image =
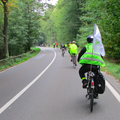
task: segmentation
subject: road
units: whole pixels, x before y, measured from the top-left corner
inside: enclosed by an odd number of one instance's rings
[[[86,89],[82,89],[82,85],[81,80],[78,73],[80,67],[79,63],[75,69],[73,68],[68,52],[65,53],[65,57],[62,57],[60,49],[54,48],[41,47],[41,52],[35,57],[25,62],[0,73],[0,120],[120,120],[120,103],[108,88],[106,85],[106,90],[104,94],[99,95],[99,99],[96,99],[94,105],[93,111],[91,114],[89,107],[89,100],[85,97],[86,93]]]

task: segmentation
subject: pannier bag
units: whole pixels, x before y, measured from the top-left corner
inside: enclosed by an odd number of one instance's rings
[[[103,74],[99,72],[96,77],[96,82],[95,89],[97,93],[102,94],[104,93],[105,89],[105,79],[103,75],[101,75]]]

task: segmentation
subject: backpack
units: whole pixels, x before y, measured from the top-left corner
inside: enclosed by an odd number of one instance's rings
[[[98,92],[96,93],[103,94],[105,90],[105,79],[101,72],[100,72],[96,75],[95,82],[96,80],[95,91]]]

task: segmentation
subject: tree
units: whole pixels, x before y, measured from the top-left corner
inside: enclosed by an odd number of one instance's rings
[[[14,4],[12,4],[16,1],[13,0],[8,3],[8,0],[1,0],[3,4],[4,12],[4,25],[3,30],[4,44],[4,55],[2,56],[7,57],[9,56],[8,41],[8,18],[10,11],[10,6],[14,6]]]
[[[54,30],[55,28],[54,23],[54,19],[51,19],[51,16],[53,11],[55,7],[55,6],[48,4],[47,3],[48,8],[46,10],[44,15],[40,21],[41,31],[42,35],[41,33],[42,37],[43,35],[44,41],[43,40],[42,38],[42,42],[44,42],[44,43],[47,42],[48,44],[48,42],[52,43],[52,42],[56,41],[56,35]]]
[[[4,21],[4,13],[3,4],[1,0],[0,2],[0,59],[3,58],[4,54],[4,37],[3,33]]]
[[[78,32],[78,30],[80,26],[80,22],[78,16],[79,18],[79,14],[78,3],[77,5],[76,1],[66,0],[59,0],[57,6],[56,4],[55,20],[57,28],[56,31],[57,29],[56,33],[57,31],[57,40],[58,40],[65,43],[65,42],[68,43],[71,41],[75,40],[76,38],[76,36]]]
[[[106,52],[106,56],[111,58],[118,59],[120,58],[120,48],[119,50],[120,42],[120,36],[119,32],[120,24],[119,25],[120,21],[119,17],[120,15],[120,7],[117,5],[120,4],[120,1],[116,0],[84,0],[86,1],[85,4],[81,4],[84,6],[81,8],[80,9],[85,13],[80,15],[82,16],[79,17],[82,24],[82,25],[79,29],[78,40],[79,38],[80,43],[85,43],[86,39],[88,35],[93,34],[94,28],[94,26],[95,22],[98,26],[100,30],[102,37],[103,42],[105,47]]]
[[[80,24],[79,20],[78,16],[79,18],[79,6],[78,1],[64,0],[59,0],[58,3],[55,8],[50,11],[50,9],[47,10],[45,14],[45,16],[43,16],[43,19],[41,23],[42,25],[42,29],[46,30],[45,31],[45,34],[49,39],[51,42],[58,41],[60,43],[64,42],[65,43],[69,43],[71,41],[76,39],[76,35],[77,35]]]
[[[33,43],[37,43],[41,36],[40,31],[40,21],[39,21],[41,17],[40,13],[42,8],[42,6],[41,4],[36,2],[33,0],[24,0],[22,1],[18,1],[18,8],[12,8],[12,11],[9,16],[9,28],[8,26],[9,34],[8,32],[9,40],[8,38],[9,44],[9,49],[10,55],[18,55],[22,53],[30,51],[30,48],[35,44]],[[41,10],[40,8],[41,6]]]
[[[2,0],[4,7],[4,27],[3,31],[4,39],[4,45],[5,57],[9,56],[8,45],[8,38],[7,33],[8,35],[7,31],[8,33],[8,0]]]

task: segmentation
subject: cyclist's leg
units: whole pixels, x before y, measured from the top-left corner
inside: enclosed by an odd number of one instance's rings
[[[79,71],[79,74],[82,80],[83,77],[85,77],[85,73],[91,70],[91,64],[83,64],[85,65],[81,67]],[[96,65],[92,65],[92,71],[95,72],[96,72],[97,68],[97,66]]]
[[[85,73],[89,71],[90,69],[90,65],[88,64],[84,64],[84,66],[82,66],[79,70],[79,75],[82,80],[83,86],[83,88],[87,88],[86,87],[88,83],[87,79],[86,81]]]
[[[70,51],[71,61],[72,62],[73,57],[71,52]]]
[[[62,48],[62,54],[64,54],[64,48]]]
[[[75,54],[76,64],[77,67],[77,54]]]
[[[71,54],[71,61],[72,63],[73,56]]]

